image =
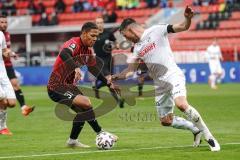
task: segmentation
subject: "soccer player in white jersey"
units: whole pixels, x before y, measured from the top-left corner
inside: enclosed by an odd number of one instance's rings
[[[187,6],[184,13],[185,19],[182,23],[171,25],[163,24],[155,25],[147,29],[145,29],[134,20],[130,18],[124,19],[120,27],[120,31],[125,38],[135,43],[132,61],[125,70],[118,74],[112,76],[112,80],[126,79],[137,67],[137,59],[142,59],[147,66],[149,72],[154,80],[155,90],[155,96],[156,106],[162,126],[170,126],[177,129],[186,129],[191,131],[194,135],[194,146],[198,147],[201,141],[201,135],[204,135],[205,140],[207,141],[210,147],[211,151],[220,151],[220,146],[216,139],[213,136],[204,122],[198,111],[188,103],[186,94],[185,77],[183,73],[174,60],[173,54],[167,37],[168,33],[173,33],[187,30],[190,26],[192,18],[194,14],[192,9]],[[184,113],[189,120],[173,115],[174,105]]]
[[[222,58],[221,50],[218,44],[216,38],[211,45],[207,48],[206,56],[209,64],[210,73],[209,80],[209,84],[212,89],[217,89],[216,82],[221,80],[221,75],[222,77],[223,72],[220,61],[223,61],[223,56]]]
[[[10,49],[7,48],[5,39],[4,35],[2,31],[0,31],[0,74],[1,72],[0,77],[0,135],[12,135],[12,134],[7,127],[6,123],[7,117],[7,107],[14,107],[16,104],[16,99],[14,91],[9,79],[7,75],[3,59],[3,56],[7,57],[11,56],[12,53]]]

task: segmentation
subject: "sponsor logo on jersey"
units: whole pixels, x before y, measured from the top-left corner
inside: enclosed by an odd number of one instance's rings
[[[71,43],[69,47],[74,50],[76,48],[76,44],[72,43],[72,45]]]
[[[144,49],[140,51],[139,56],[143,57],[143,56],[151,51],[156,48],[156,44],[154,42],[152,43],[151,43],[144,48]]]

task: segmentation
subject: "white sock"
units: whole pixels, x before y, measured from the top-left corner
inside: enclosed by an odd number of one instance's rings
[[[222,76],[217,76],[216,79],[216,83],[221,83],[222,78],[220,77]]]
[[[0,130],[5,129],[3,128],[7,128],[6,122],[7,120],[7,111],[5,110],[0,110]]]
[[[199,113],[196,109],[189,105],[189,107],[185,110],[184,114],[185,112],[185,114],[192,123],[193,121],[193,125],[194,123],[196,127],[203,132],[205,139],[207,140],[212,137],[213,137],[211,133],[205,123],[201,117]]]
[[[174,128],[179,129],[189,130],[193,133],[195,133],[199,132],[199,129],[191,122],[181,117],[175,116],[174,115],[172,125],[170,125]]]
[[[216,86],[216,76],[214,74],[210,75],[209,79],[210,77],[210,81],[211,83],[210,84],[212,88]]]

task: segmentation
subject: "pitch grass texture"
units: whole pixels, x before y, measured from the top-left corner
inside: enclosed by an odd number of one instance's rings
[[[28,117],[23,117],[18,106],[13,109],[8,109],[8,126],[13,133],[13,136],[6,136],[0,135],[0,159],[12,159],[67,160],[91,160],[104,160],[108,159],[121,160],[137,160],[141,159],[150,160],[167,160],[171,159],[178,160],[240,160],[240,84],[224,84],[219,86],[219,90],[212,90],[206,85],[188,85],[188,99],[191,104],[198,109],[204,119],[212,132],[222,146],[222,150],[217,153],[210,152],[205,140],[200,148],[192,148],[193,136],[189,131],[178,130],[161,126],[157,117],[154,101],[154,97],[141,99],[137,98],[137,102],[135,106],[130,106],[126,105],[123,109],[117,108],[98,119],[104,129],[119,136],[119,141],[111,151],[104,151],[98,150],[95,146],[95,134],[87,124],[85,126],[79,138],[81,142],[92,146],[88,149],[71,149],[66,147],[65,143],[68,138],[71,127],[71,122],[58,119],[55,114],[54,109],[55,104],[48,98],[45,86],[37,87],[22,87],[27,103],[36,105],[36,109],[33,114]],[[91,98],[93,105],[96,106],[102,101]],[[176,114],[182,115],[175,107]],[[145,89],[152,88],[145,85]]]

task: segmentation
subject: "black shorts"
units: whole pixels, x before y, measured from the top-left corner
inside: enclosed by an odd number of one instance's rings
[[[146,65],[142,63],[140,63],[137,69],[137,74],[138,76],[145,75],[148,73],[148,69]]]
[[[81,91],[76,86],[72,85],[65,85],[67,86],[63,85],[65,86],[58,87],[53,90],[49,89],[48,90],[48,94],[51,99],[55,102],[67,105],[67,106],[72,107],[72,103],[74,98],[78,95],[83,95]]]
[[[13,79],[17,78],[14,70],[13,66],[6,66],[6,70],[8,77],[10,80]]]

